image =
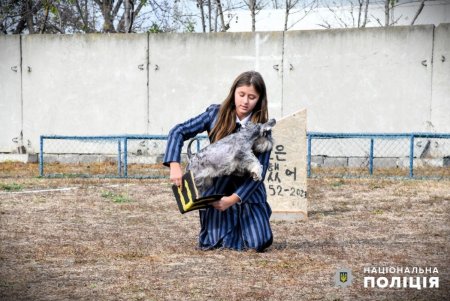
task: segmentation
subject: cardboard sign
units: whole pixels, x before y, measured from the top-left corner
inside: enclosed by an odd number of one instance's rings
[[[272,133],[275,143],[271,153],[269,168],[266,174],[265,183],[269,203],[273,212],[272,219],[291,220],[299,220],[307,218],[307,186],[306,153],[307,149],[306,140],[306,110],[301,110],[291,115],[278,120],[276,126],[273,128]]]

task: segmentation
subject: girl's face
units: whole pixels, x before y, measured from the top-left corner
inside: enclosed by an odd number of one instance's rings
[[[236,113],[240,120],[241,120],[248,116],[253,110],[258,102],[260,96],[252,84],[248,86],[243,86],[237,87],[234,94],[234,98],[236,110]]]

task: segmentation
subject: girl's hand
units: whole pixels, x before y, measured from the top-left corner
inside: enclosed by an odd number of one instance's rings
[[[183,175],[180,163],[176,162],[171,162],[170,165],[170,181],[181,189],[182,187],[182,175]]]
[[[240,200],[240,199],[237,194],[232,194],[232,195],[227,197],[227,196],[222,197],[221,200],[211,203],[212,206],[216,209],[221,211],[225,211],[226,210],[233,205],[239,202]]]

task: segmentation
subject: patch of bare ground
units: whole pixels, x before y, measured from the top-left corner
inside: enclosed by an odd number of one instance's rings
[[[42,179],[29,177],[0,179],[3,188],[0,193],[0,300],[447,300],[449,293],[449,243],[450,181],[343,179],[314,179],[308,181],[309,199],[309,220],[297,222],[273,221],[274,244],[264,253],[223,250],[201,251],[196,249],[199,225],[197,211],[180,215],[166,180],[74,179]],[[440,276],[440,287],[417,290],[413,288],[364,288],[364,280],[364,267],[438,267],[439,274],[424,274],[419,276]],[[352,285],[346,288],[335,287],[334,275],[340,267],[351,268],[354,279]],[[42,191],[38,190],[64,187],[73,189]],[[374,276],[417,276],[387,274]]]

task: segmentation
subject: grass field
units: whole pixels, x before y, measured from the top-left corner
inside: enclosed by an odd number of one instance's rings
[[[448,300],[450,293],[450,180],[398,180],[376,179],[312,179],[308,181],[309,205],[308,220],[297,222],[273,221],[274,243],[265,253],[222,250],[202,251],[196,249],[199,225],[197,211],[180,215],[166,180],[83,179],[73,178],[49,179],[37,178],[36,165],[0,164],[0,300]],[[364,288],[363,281],[365,267],[436,267],[440,274],[387,274],[374,276],[439,276],[439,289],[433,288]],[[353,284],[346,288],[336,287],[334,281],[335,272],[342,267],[352,269]]]

